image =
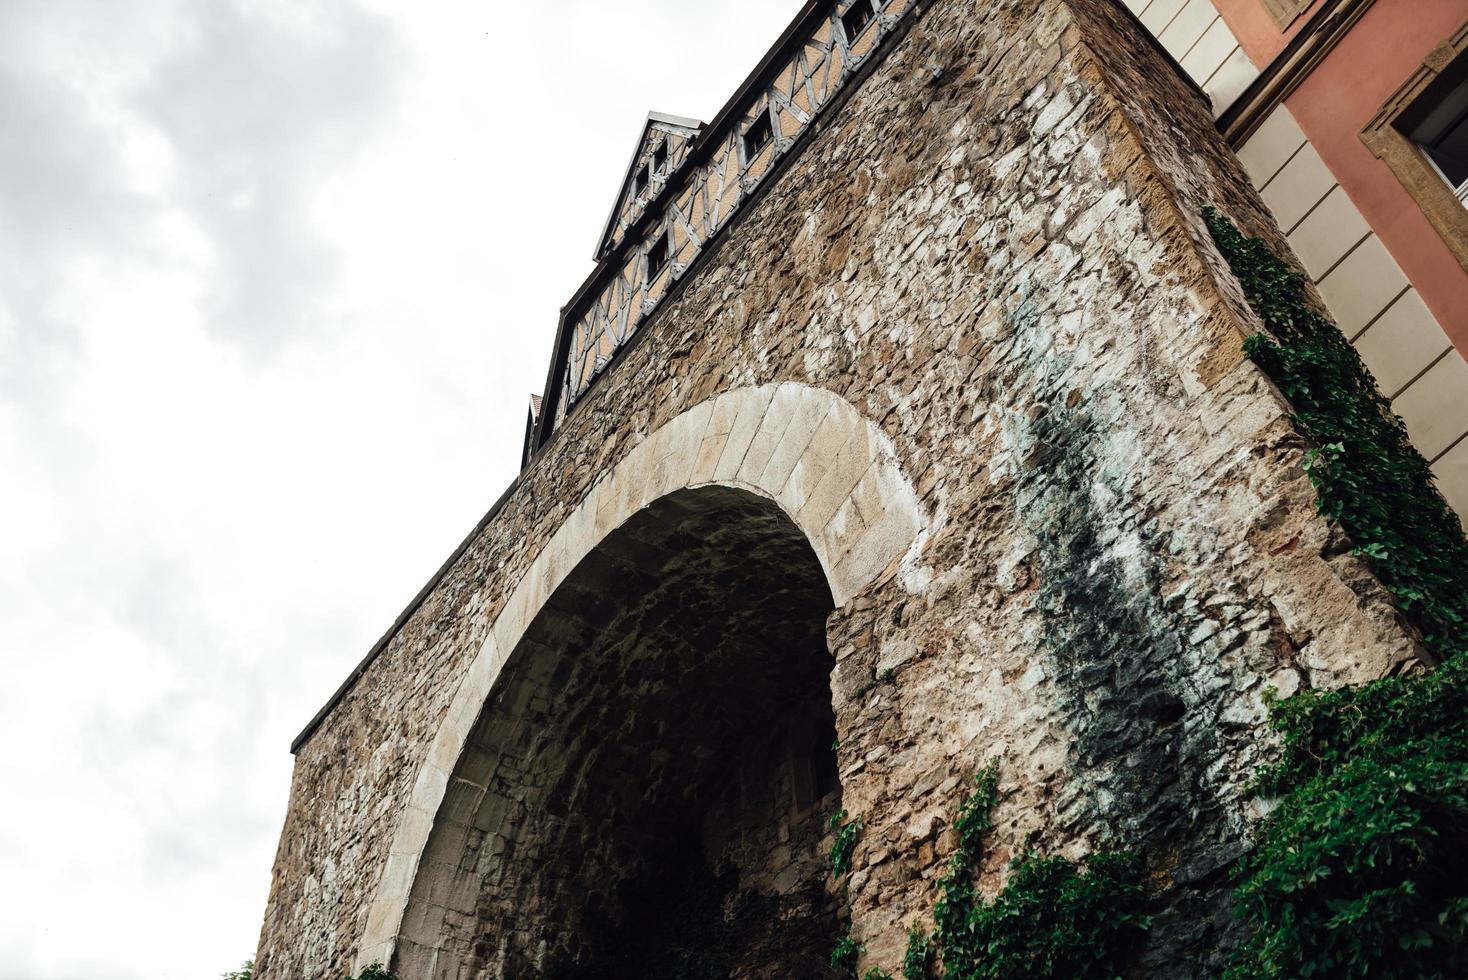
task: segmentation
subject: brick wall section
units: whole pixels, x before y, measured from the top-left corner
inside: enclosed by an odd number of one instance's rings
[[[849,893],[869,962],[894,970],[909,922],[927,919],[951,840],[947,828],[975,767],[998,757],[1003,797],[987,885],[998,886],[1006,859],[1032,830],[1038,847],[1078,856],[1096,845],[1141,847],[1163,886],[1145,975],[1185,975],[1229,934],[1218,870],[1239,851],[1255,812],[1239,788],[1266,748],[1260,692],[1375,677],[1414,655],[1414,641],[1344,540],[1317,517],[1300,464],[1303,447],[1274,391],[1237,349],[1254,324],[1194,210],[1212,199],[1253,232],[1269,231],[1268,214],[1212,128],[1207,110],[1110,0],[938,0],[847,104],[820,124],[803,156],[725,237],[701,272],[661,308],[625,361],[590,392],[527,471],[521,486],[300,752],[258,957],[263,980],[315,980],[350,967],[397,819],[463,669],[533,554],[609,466],[668,419],[723,390],[792,379],[843,396],[890,436],[933,524],[919,564],[846,603],[829,625],[845,808],[867,817]],[[887,668],[894,681],[856,693]]]

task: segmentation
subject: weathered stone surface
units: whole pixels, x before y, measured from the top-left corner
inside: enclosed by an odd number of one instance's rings
[[[1198,98],[1111,0],[936,0],[848,102],[816,125],[811,144],[647,324],[644,337],[571,413],[505,503],[299,753],[258,960],[266,980],[333,977],[354,964],[397,955],[405,976],[519,976],[611,955],[596,923],[614,929],[654,903],[643,885],[662,880],[670,895],[765,896],[827,941],[819,809],[794,805],[790,765],[755,743],[794,724],[822,724],[807,694],[829,672],[842,807],[865,818],[847,894],[869,964],[895,971],[909,924],[927,920],[952,842],[949,825],[976,767],[998,758],[1002,798],[985,884],[994,888],[1023,840],[1076,857],[1103,845],[1142,849],[1156,880],[1155,922],[1138,976],[1186,976],[1213,970],[1232,933],[1221,871],[1243,849],[1257,811],[1241,787],[1269,748],[1261,694],[1377,677],[1413,656],[1416,642],[1340,535],[1315,515],[1298,436],[1276,391],[1237,351],[1254,322],[1196,212],[1207,201],[1288,251]],[[685,798],[709,877],[659,878],[649,870],[671,833],[649,815]],[[748,975],[794,975],[794,930],[738,934]],[[830,607],[824,650],[808,629]],[[721,860],[743,877],[720,882]]]

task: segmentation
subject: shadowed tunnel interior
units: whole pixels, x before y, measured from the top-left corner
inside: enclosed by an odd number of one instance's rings
[[[665,496],[611,534],[574,570],[535,619],[498,679],[455,770],[415,880],[394,965],[404,977],[564,977],[569,978],[824,977],[839,926],[826,863],[826,817],[839,806],[825,623],[833,602],[822,570],[804,535],[772,502],[740,490],[705,488]]]

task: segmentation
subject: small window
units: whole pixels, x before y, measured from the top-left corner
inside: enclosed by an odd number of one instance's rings
[[[635,180],[635,194],[640,197],[647,189],[650,183],[650,169],[644,166],[637,174]]]
[[[669,263],[669,246],[668,237],[665,233],[660,235],[650,243],[647,253],[647,281],[651,283]]]
[[[746,161],[753,160],[771,141],[773,137],[773,129],[768,110],[762,110],[760,114],[745,132],[743,140]]]
[[[875,11],[872,5],[872,0],[856,0],[841,17],[843,28],[849,45],[857,40],[866,28],[875,18]]]
[[[661,174],[664,172],[668,161],[668,147],[666,141],[655,148],[652,155],[651,169],[654,173]]]
[[[1437,46],[1388,99],[1360,135],[1367,147],[1394,173],[1464,270],[1468,271],[1468,157],[1468,22],[1464,22],[1456,31]]]
[[[1459,201],[1468,197],[1468,63],[1452,66],[1457,70],[1443,75],[1414,104],[1399,124],[1405,135],[1423,154],[1452,189]]]

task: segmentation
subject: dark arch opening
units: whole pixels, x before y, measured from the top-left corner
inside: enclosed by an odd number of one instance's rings
[[[823,571],[804,534],[771,501],[743,491],[714,487],[677,492],[652,504],[606,538],[568,577],[532,622],[495,685],[453,774],[412,888],[394,965],[406,977],[713,978],[828,978],[827,958],[838,933],[838,907],[825,858],[828,817],[839,805],[825,622],[834,605]]]

